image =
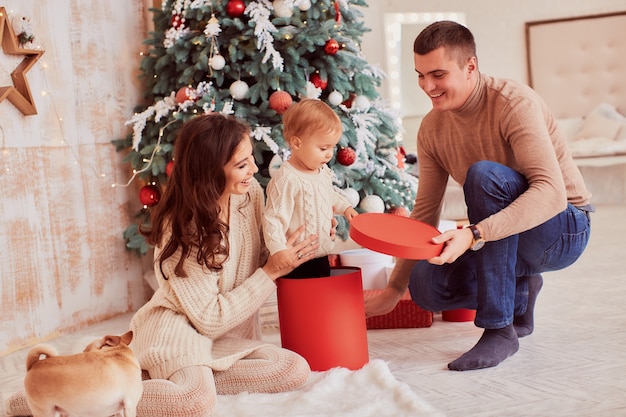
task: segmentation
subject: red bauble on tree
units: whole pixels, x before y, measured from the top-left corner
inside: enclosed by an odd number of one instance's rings
[[[329,39],[326,43],[324,49],[327,55],[334,55],[338,52],[339,48],[339,43],[334,39]]]
[[[181,104],[188,100],[194,100],[195,98],[195,92],[192,88],[188,87],[181,87],[177,92],[175,98],[177,103]]]
[[[147,184],[140,189],[139,194],[139,200],[144,206],[151,207],[155,205],[159,202],[161,196],[161,192],[159,187],[155,184]]]
[[[171,176],[172,170],[173,172],[174,164],[174,160],[170,160],[166,165],[165,171],[166,169],[166,174],[168,177]]]
[[[328,83],[327,80],[322,79],[322,78],[318,72],[316,72],[311,75],[309,80],[316,88],[320,88],[323,90],[326,88]]]
[[[226,10],[229,16],[234,17],[238,17],[242,16],[244,12],[246,7],[244,2],[242,1],[244,0],[229,0],[226,6]]]
[[[290,94],[284,91],[276,91],[270,95],[269,100],[269,107],[274,110],[279,114],[283,114],[291,105],[294,102]]]
[[[351,93],[348,99],[343,102],[342,104],[346,106],[347,108],[351,108],[354,100],[356,96],[354,93]]]
[[[341,164],[341,165],[348,166],[352,164],[356,161],[356,153],[354,149],[347,147],[349,148],[341,148],[337,153],[336,158],[337,162]]]
[[[172,15],[171,22],[171,26],[176,29],[177,28],[184,25],[184,22],[185,20],[180,14],[176,13]]]
[[[335,11],[336,13],[335,20],[337,25],[339,25],[341,21],[341,14],[339,5],[338,1],[335,1],[334,4]]]

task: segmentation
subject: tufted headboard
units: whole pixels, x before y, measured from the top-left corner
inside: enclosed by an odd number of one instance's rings
[[[526,35],[528,82],[544,99],[556,118],[582,117],[600,103],[610,103],[622,114],[626,115],[626,11],[616,13],[561,19],[527,22],[525,27]]]

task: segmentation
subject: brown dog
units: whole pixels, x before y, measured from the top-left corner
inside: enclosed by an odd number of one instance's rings
[[[132,332],[130,331],[121,336],[106,336],[88,345],[82,353],[60,357],[54,347],[44,344],[37,345],[30,350],[26,360],[27,373],[24,382],[27,400],[34,417],[107,417],[114,416],[135,417],[137,404],[143,392],[142,378],[140,366],[134,354],[128,345],[132,339]]]

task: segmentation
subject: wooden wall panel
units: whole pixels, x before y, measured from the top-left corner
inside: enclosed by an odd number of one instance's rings
[[[5,353],[140,307],[150,294],[143,280],[142,260],[124,249],[122,234],[138,206],[136,188],[111,188],[112,183],[125,183],[130,176],[129,167],[121,162],[110,141],[130,132],[125,124],[143,93],[137,77],[141,51],[151,16],[147,11],[154,0],[137,1],[115,0],[108,2],[91,0],[62,3],[43,0],[24,2],[10,0],[4,4],[12,19],[21,15],[30,18],[36,47],[46,51],[27,76],[37,109],[37,115],[24,116],[7,100],[0,102],[0,315],[0,354]],[[3,62],[10,64],[16,60],[12,56]],[[0,62],[5,55],[0,50]]]

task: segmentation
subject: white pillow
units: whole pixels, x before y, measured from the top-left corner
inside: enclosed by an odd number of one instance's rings
[[[626,121],[626,117],[624,115],[620,114],[616,107],[608,103],[601,103],[593,109],[590,113],[598,113],[610,119],[618,120],[622,121]]]
[[[556,121],[559,131],[563,133],[567,140],[573,140],[582,127],[584,123],[584,117],[573,117],[569,118],[557,119]]]
[[[622,127],[618,133],[616,139],[616,141],[626,141],[626,123],[624,123]]]
[[[626,154],[626,141],[617,141],[604,138],[590,138],[588,139],[583,139],[572,142],[569,143],[569,148],[573,157],[593,157],[615,155]]]
[[[618,138],[618,133],[626,123],[622,120],[619,120],[607,117],[599,112],[593,111],[584,118],[583,125],[578,133],[573,138],[574,141],[593,138],[604,138],[614,140]]]

